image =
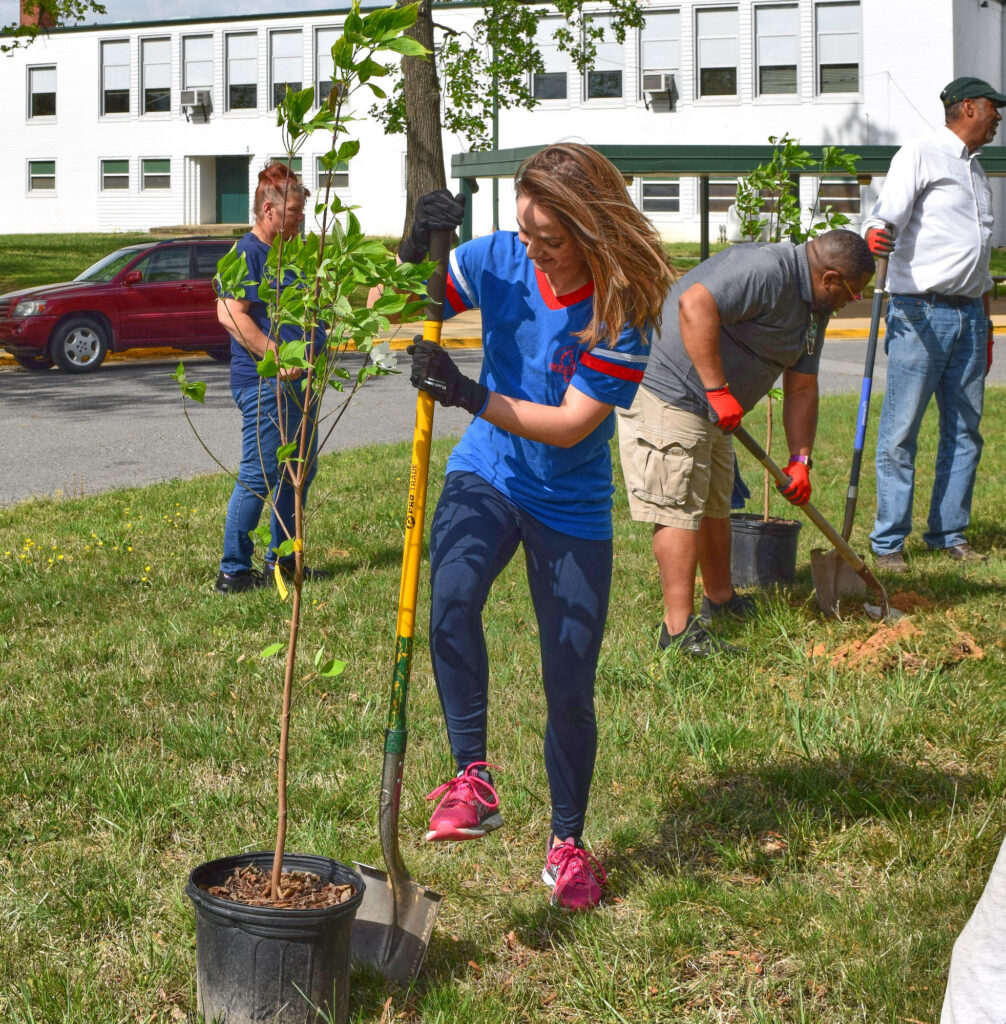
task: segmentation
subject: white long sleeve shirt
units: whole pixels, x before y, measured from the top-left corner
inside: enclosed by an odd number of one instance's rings
[[[895,247],[888,263],[887,290],[892,293],[920,294],[928,292],[976,298],[991,289],[990,263],[993,217],[991,191],[984,171],[977,159],[981,149],[969,154],[965,143],[947,127],[942,127],[931,135],[906,143],[894,156],[880,196],[862,229],[864,234],[871,228],[888,224],[894,227]]]

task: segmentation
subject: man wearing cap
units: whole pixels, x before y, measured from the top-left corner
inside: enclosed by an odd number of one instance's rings
[[[963,562],[985,561],[967,543],[966,535],[982,439],[979,429],[984,397],[984,378],[991,366],[993,337],[989,312],[991,236],[993,220],[991,190],[977,156],[995,135],[1006,96],[976,77],[957,78],[940,93],[945,109],[945,127],[903,146],[894,156],[879,199],[862,227],[874,256],[890,255],[887,283],[889,298],[886,320],[887,383],[879,425],[876,455],[877,513],[871,541],[879,569],[906,572],[903,545],[911,530],[917,438],[924,413],[934,394],[940,414],[940,433],[925,544]]]

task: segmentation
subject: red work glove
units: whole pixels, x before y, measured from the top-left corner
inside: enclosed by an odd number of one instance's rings
[[[866,234],[866,240],[871,253],[875,256],[888,256],[893,251],[894,245],[894,235],[886,228],[870,228]]]
[[[715,421],[724,432],[731,432],[740,426],[744,412],[743,408],[729,390],[729,383],[722,386],[705,392],[710,407],[716,417]]]
[[[789,478],[789,484],[785,487],[781,484],[777,484],[777,488],[784,497],[791,503],[798,506],[806,505],[811,495],[811,486],[809,478],[809,467],[805,463],[791,459],[783,471]]]

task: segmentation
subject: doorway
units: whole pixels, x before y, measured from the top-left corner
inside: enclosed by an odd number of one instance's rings
[[[216,223],[245,224],[249,223],[249,187],[248,183],[249,165],[249,157],[218,156],[215,161],[216,179]]]

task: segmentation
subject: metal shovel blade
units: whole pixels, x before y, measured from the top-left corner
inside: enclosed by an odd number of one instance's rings
[[[816,548],[811,550],[811,569],[817,603],[825,614],[836,617],[842,615],[842,603],[844,598],[849,603],[861,604],[863,597],[869,592],[865,581],[837,550]],[[856,599],[852,603],[849,599]]]
[[[357,862],[354,867],[364,878],[366,890],[352,927],[351,940],[352,957],[359,963],[373,968],[393,984],[406,986],[416,978],[421,967],[434,927],[442,896],[409,879],[397,879],[397,894],[388,873]]]

